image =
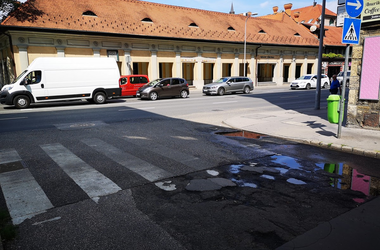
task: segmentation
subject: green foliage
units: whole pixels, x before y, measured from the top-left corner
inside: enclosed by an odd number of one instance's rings
[[[322,57],[327,58],[343,58],[343,55],[342,54],[338,54],[332,53],[331,52],[327,54],[322,54]]]

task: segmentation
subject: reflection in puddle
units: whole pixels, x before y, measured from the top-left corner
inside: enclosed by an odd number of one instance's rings
[[[236,174],[240,172],[240,168],[244,165],[231,165],[230,168],[230,172],[234,174]]]
[[[239,186],[242,187],[246,187],[257,188],[257,185],[253,183],[245,182],[241,180],[239,180],[232,178],[234,179],[230,179],[234,182]]]
[[[253,139],[260,139],[266,137],[265,135],[260,134],[247,131],[237,131],[235,132],[220,132],[216,134],[218,134],[226,136],[235,137],[241,137]]]
[[[278,155],[274,155],[276,156],[271,156],[272,162],[282,165],[288,166],[289,167],[293,169],[300,169],[302,166],[298,163],[296,159],[291,157]]]
[[[339,175],[339,177],[331,177],[330,180],[331,180],[330,184],[331,186],[339,189],[346,190],[350,189],[355,191],[359,191],[368,197],[375,196],[379,196],[380,184],[380,179],[378,178],[362,174],[348,165],[343,163],[321,163],[316,165],[321,168],[325,171],[331,173]],[[357,201],[355,202],[362,203],[366,199],[358,198],[353,200]]]
[[[261,175],[260,177],[272,180],[275,180],[275,177],[268,175]]]
[[[289,178],[288,180],[287,178],[287,182],[291,183],[292,184],[299,185],[303,185],[307,183],[305,182],[304,181],[293,178]]]

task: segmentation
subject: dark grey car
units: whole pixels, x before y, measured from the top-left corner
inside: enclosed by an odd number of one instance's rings
[[[149,82],[137,90],[136,96],[142,99],[147,99],[156,100],[161,97],[170,97],[179,96],[183,98],[187,98],[189,94],[189,89],[188,84],[186,80],[182,78],[162,78]]]
[[[217,80],[217,81],[210,84],[205,85],[203,88],[203,93],[207,95],[222,95],[226,93],[231,93],[242,92],[246,94],[247,94],[252,90],[254,89],[252,80],[250,78],[246,77],[224,77]]]

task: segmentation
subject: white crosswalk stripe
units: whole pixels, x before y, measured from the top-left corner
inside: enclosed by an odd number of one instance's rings
[[[100,196],[103,196],[115,193],[122,189],[108,178],[90,166],[62,145],[58,143],[52,144],[41,145],[41,148],[62,168],[67,175],[75,181],[77,185],[81,187],[87,194],[90,198],[97,202]]]
[[[37,214],[42,213],[49,209],[53,207],[50,201],[42,189],[36,181],[28,169],[23,169],[14,171],[0,174],[0,183],[7,205],[10,214],[14,225],[22,223],[25,219],[30,218]]]
[[[15,149],[3,149],[5,150],[0,150],[0,164],[4,164],[14,162],[21,161],[21,159],[19,155]]]
[[[91,139],[83,139],[82,142],[83,142],[100,153],[111,159],[121,165],[138,174],[144,178],[150,181],[156,181],[161,179],[168,178],[173,176],[173,174],[168,172],[134,156],[123,151],[111,145],[106,143],[99,139],[93,138]]]

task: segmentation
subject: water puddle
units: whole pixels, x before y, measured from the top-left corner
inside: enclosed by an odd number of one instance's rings
[[[247,131],[236,131],[234,132],[220,132],[215,134],[217,134],[226,136],[235,137],[241,137],[253,139],[261,139],[268,136],[261,134],[256,133]]]
[[[300,160],[288,156],[276,155],[270,157],[270,161],[285,167],[278,166],[274,167],[256,163],[230,165],[228,171],[235,176],[230,179],[239,186],[244,187],[258,188],[258,184],[253,183],[256,179],[245,180],[240,177],[247,173],[251,178],[255,175],[261,178],[275,181],[280,178],[275,177],[278,175],[285,176],[291,170],[301,171],[311,173],[311,175],[318,174],[322,170],[330,174],[327,179],[330,186],[336,188],[343,190],[349,190],[361,192],[367,197],[363,198],[355,198],[354,201],[361,204],[370,198],[380,195],[380,178],[366,175],[361,173],[357,170],[344,163],[323,163],[309,164],[306,170]],[[309,182],[307,178],[295,179],[297,178],[289,178],[285,181],[294,185],[305,185]]]

